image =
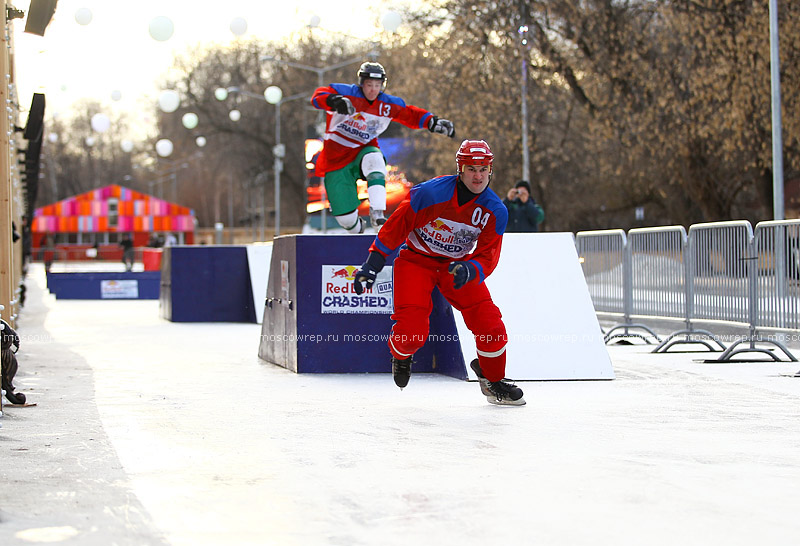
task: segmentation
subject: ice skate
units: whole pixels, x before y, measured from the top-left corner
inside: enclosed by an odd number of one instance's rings
[[[496,382],[489,382],[483,375],[478,359],[475,359],[469,364],[478,377],[481,391],[490,403],[500,405],[512,405],[519,406],[527,404],[523,397],[523,391],[518,387],[508,380],[504,379]]]
[[[478,379],[482,394],[488,398],[494,396],[492,392],[489,389],[489,381],[483,376],[482,371],[479,364],[479,361],[476,357],[470,364],[471,369],[476,373]]]
[[[399,359],[395,357],[392,357],[392,373],[395,384],[401,389],[405,388],[410,380],[411,368],[413,361],[412,357],[405,359]]]
[[[372,226],[378,229],[387,221],[384,215],[385,210],[378,209],[374,209],[370,208],[370,219]]]
[[[487,396],[487,400],[492,404],[521,406],[527,404],[523,397],[523,391],[507,379],[504,379],[496,382],[489,382],[489,388],[493,396]]]

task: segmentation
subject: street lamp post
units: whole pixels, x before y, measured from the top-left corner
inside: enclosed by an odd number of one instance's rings
[[[190,166],[190,162],[194,161],[202,157],[203,153],[200,151],[196,151],[195,153],[182,159],[169,160],[162,157],[158,159],[159,164],[164,163],[168,167],[161,172],[161,178],[165,178],[172,181],[172,187],[173,201],[177,202],[178,198],[177,181],[177,174]],[[161,186],[159,198],[163,199],[164,197],[163,186]]]
[[[191,155],[184,158],[171,161],[164,158],[159,158],[157,168],[158,177],[153,180],[145,182],[148,186],[148,192],[153,196],[153,188],[157,183],[159,186],[159,199],[164,199],[164,195],[163,184],[171,180],[173,188],[172,193],[174,202],[178,201],[177,182],[177,174],[190,166],[190,162],[197,160],[203,156],[202,152],[198,151]],[[131,175],[126,175],[124,180],[128,181],[132,180]],[[166,168],[161,171],[159,167],[163,164],[166,164]]]
[[[784,189],[782,123],[780,80],[779,40],[778,23],[778,11],[777,0],[770,0],[769,5],[771,89],[772,137],[773,191],[773,216],[775,220],[783,220],[785,216]]]
[[[153,196],[153,187],[158,184],[158,198],[163,200],[164,197],[163,192],[163,183],[171,180],[172,174],[156,178],[147,182],[148,188],[148,192]]]
[[[264,96],[268,103],[275,105],[276,109],[275,124],[275,144],[273,148],[274,162],[274,181],[275,203],[275,236],[280,236],[280,176],[283,169],[283,159],[285,156],[285,146],[281,141],[281,106],[283,103],[302,98],[308,97],[308,92],[299,93],[288,97],[284,97],[281,88],[277,86],[270,86],[264,92]]]
[[[303,98],[307,98],[311,93],[303,92],[284,98],[282,90],[276,86],[270,86],[261,95],[235,87],[219,88],[215,91],[215,95],[218,100],[225,100],[228,93],[237,93],[251,98],[266,99],[267,102],[276,106],[275,129],[275,144],[273,148],[274,163],[273,167],[274,175],[275,225],[275,236],[280,235],[280,174],[283,170],[283,159],[285,155],[285,145],[281,143],[281,123],[280,118],[281,114],[280,107],[283,103]]]
[[[521,122],[522,169],[522,179],[530,182],[528,134],[527,83],[528,61],[528,25],[522,24],[517,31],[520,35],[522,48],[521,51]]]
[[[159,186],[159,199],[164,199],[164,194],[163,185],[165,182],[172,181],[173,185],[173,200],[177,202],[177,174],[178,170],[188,167],[188,163],[184,163],[176,170],[165,174],[153,180],[147,182],[148,186],[148,191],[152,196],[153,188],[157,183]]]

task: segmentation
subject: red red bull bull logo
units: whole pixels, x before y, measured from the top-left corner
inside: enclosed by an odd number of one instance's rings
[[[332,272],[331,275],[332,278],[340,278],[345,279],[349,281],[353,281],[355,277],[355,273],[357,272],[358,268],[354,266],[345,266]]]
[[[414,232],[420,241],[435,251],[445,255],[460,258],[469,252],[480,234],[480,231],[473,227],[456,221],[437,218]]]
[[[360,294],[356,294],[353,282],[360,267],[349,265],[322,265],[321,308],[321,313],[360,313],[391,314],[393,310],[391,266],[385,267],[383,271],[379,273],[374,285],[366,289]]]
[[[437,219],[428,224],[436,231],[451,233],[453,233],[452,227],[440,219]]]

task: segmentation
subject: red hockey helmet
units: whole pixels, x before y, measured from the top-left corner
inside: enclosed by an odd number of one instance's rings
[[[456,155],[456,161],[458,172],[461,173],[465,165],[488,165],[491,173],[493,160],[494,156],[488,144],[483,140],[463,140]]]

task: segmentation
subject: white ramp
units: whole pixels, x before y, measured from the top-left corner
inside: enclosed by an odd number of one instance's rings
[[[247,255],[256,320],[258,324],[262,325],[266,298],[273,245],[270,241],[269,243],[253,244],[246,245],[246,249]]]
[[[499,265],[486,282],[494,301],[501,310],[508,335],[506,377],[517,380],[553,380],[614,379],[614,372],[578,259],[572,233],[511,233],[505,235]],[[477,356],[474,339],[464,323],[460,313],[454,312],[462,350],[467,364]],[[477,379],[468,365],[467,372],[471,380]]]

